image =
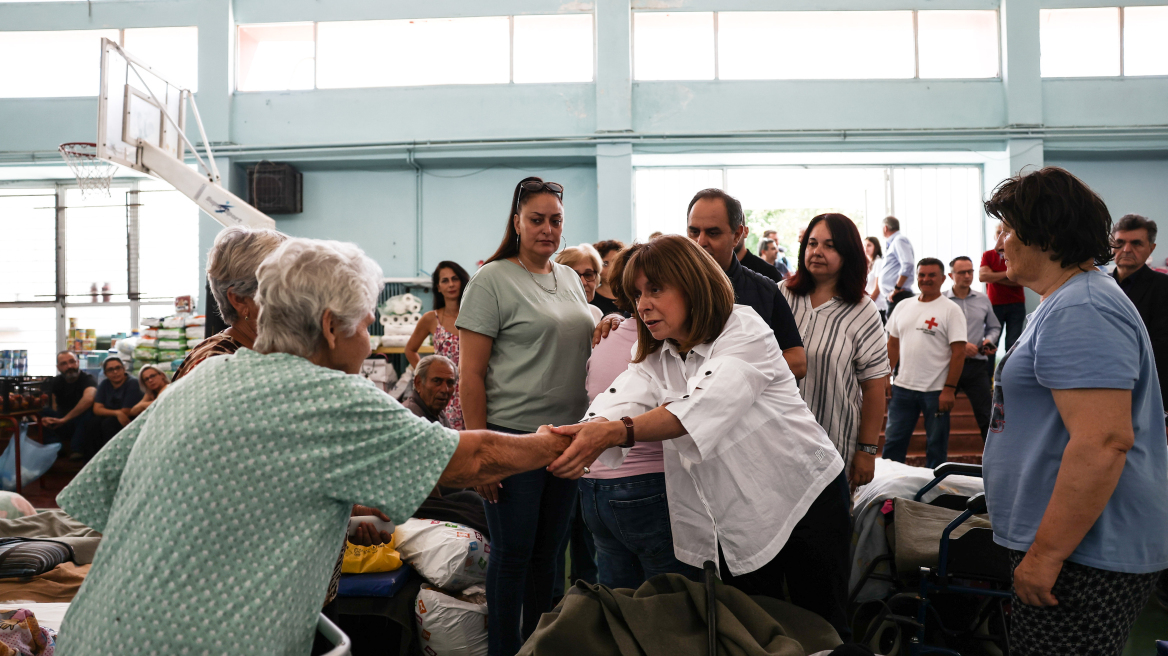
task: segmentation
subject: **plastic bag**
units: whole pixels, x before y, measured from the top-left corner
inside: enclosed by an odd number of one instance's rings
[[[187,345],[186,339],[159,339],[157,344],[158,350],[185,350]]]
[[[403,566],[400,554],[394,549],[393,540],[386,544],[367,546],[357,545],[347,541],[342,564],[342,573],[349,574],[375,573],[393,571]]]
[[[396,546],[402,558],[412,566],[426,579],[439,588],[460,590],[485,581],[489,555],[489,545],[482,534],[466,526],[434,520],[412,518],[397,527],[394,536]]]
[[[22,485],[26,486],[39,478],[50,469],[56,460],[62,444],[58,443],[47,445],[43,445],[27,437],[27,424],[21,427],[20,437]],[[14,441],[10,440],[8,446],[0,456],[0,485],[3,489],[12,491],[16,489]]]
[[[201,326],[190,326],[186,328],[184,332],[186,339],[190,340],[195,339],[204,339],[205,327],[200,325]]]
[[[150,347],[140,346],[133,350],[133,358],[135,361],[154,362],[158,360],[158,349]]]
[[[157,331],[157,338],[160,340],[175,340],[185,338],[185,331],[180,328],[162,328]]]
[[[487,652],[487,621],[488,609],[485,603],[481,604],[459,599],[423,584],[415,601],[415,611],[419,629],[419,638],[425,654],[440,656],[485,656]]]
[[[185,326],[186,320],[185,316],[173,316],[162,319],[162,328],[169,329],[181,328]]]
[[[157,362],[170,362],[183,359],[186,353],[185,350],[159,350],[157,353]]]

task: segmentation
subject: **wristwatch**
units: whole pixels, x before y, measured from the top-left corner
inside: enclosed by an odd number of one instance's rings
[[[634,432],[634,425],[633,420],[629,417],[626,416],[621,418],[621,421],[624,425],[626,429],[626,442],[619,446],[623,448],[631,448],[635,445]]]
[[[863,443],[857,445],[858,450],[869,454],[875,456],[878,450],[878,446],[870,444],[861,444]]]

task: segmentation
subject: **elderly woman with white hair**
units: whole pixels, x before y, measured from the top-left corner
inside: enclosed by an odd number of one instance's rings
[[[416,417],[357,373],[369,351],[368,326],[372,323],[382,275],[379,267],[352,244],[290,238],[262,263],[257,273],[258,330],[254,348],[207,360],[116,436],[57,498],[71,516],[103,533],[103,543],[85,583],[64,619],[57,648],[59,655],[259,651],[308,654],[329,576],[354,503],[379,507],[398,522],[406,520],[438,483],[456,487],[491,484],[505,477],[547,466],[569,441],[542,426],[534,435],[507,435],[487,430],[456,432]]]
[[[274,230],[249,228],[234,226],[220,232],[208,254],[206,271],[210,288],[223,319],[229,327],[220,333],[209,336],[195,347],[174,376],[172,382],[185,377],[199,364],[209,357],[234,353],[241,348],[251,348],[256,338],[256,324],[259,312],[254,298],[257,287],[256,271],[262,261],[286,240],[287,236]]]

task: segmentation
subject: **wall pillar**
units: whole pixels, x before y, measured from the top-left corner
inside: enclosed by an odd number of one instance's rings
[[[596,160],[597,190],[598,196],[597,208],[598,212],[597,233],[600,240],[615,239],[629,244],[635,236],[633,214],[633,186],[632,147],[630,142],[621,143],[605,143],[597,145]]]
[[[631,9],[630,0],[598,0],[596,4],[597,63],[596,80],[596,132],[632,132]]]

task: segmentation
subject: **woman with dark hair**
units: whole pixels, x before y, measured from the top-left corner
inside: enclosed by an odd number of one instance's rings
[[[577,272],[552,260],[560,246],[564,223],[563,186],[534,177],[523,179],[514,189],[502,244],[468,283],[457,321],[461,350],[460,394],[466,427],[524,434],[545,425],[572,423],[584,414],[588,401],[584,383],[595,323]],[[500,484],[476,488],[485,500],[492,545],[487,574],[489,655],[512,656],[535,629],[541,615],[551,609],[557,549],[564,541],[578,489],[576,482],[559,479],[541,468],[504,479]]]
[[[418,351],[427,336],[431,334],[435,353],[446,357],[457,364],[459,360],[459,338],[455,324],[458,317],[463,294],[469,279],[468,273],[454,261],[442,261],[436,266],[432,276],[433,310],[423,315],[405,348],[405,355],[411,365],[416,367],[420,359]],[[452,398],[442,413],[452,429],[464,431],[465,427],[456,383]]]
[[[794,376],[784,362],[774,332],[750,306],[735,306],[731,283],[712,256],[687,237],[668,235],[632,248],[621,281],[629,305],[637,311],[638,341],[632,365],[592,402],[582,424],[552,429],[574,438],[571,447],[548,468],[556,475],[576,478],[591,473],[589,466],[603,453],[603,464],[618,470],[636,443],[664,442],[665,479],[675,555],[682,562],[700,568],[706,560],[720,563],[722,580],[748,594],[778,596],[786,586],[792,602],[827,619],[846,642],[850,635],[845,612],[850,544],[849,496],[842,461],[800,396]]]
[[[878,239],[873,236],[867,236],[864,241],[864,250],[868,264],[868,273],[866,281],[865,292],[873,301],[880,313],[882,321],[886,321],[888,304],[884,294],[880,294],[879,277],[882,266],[882,248]]]
[[[792,310],[807,353],[807,374],[799,383],[800,392],[819,423],[827,432],[846,465],[848,479],[852,489],[872,481],[879,436],[885,412],[885,389],[890,372],[885,335],[879,311],[864,292],[869,263],[855,222],[843,215],[828,213],[814,217],[805,231],[801,245],[797,272],[791,279],[781,282],[779,288]]]
[[[1110,214],[1101,197],[1064,169],[1049,167],[1004,181],[985,204],[986,213],[1003,221],[995,249],[1004,255],[1007,279],[1036,292],[1042,299],[1017,340],[1001,360],[994,377],[993,411],[983,457],[986,498],[995,541],[1011,551],[1014,590],[1010,644],[1012,654],[1120,654],[1159,572],[1168,568],[1168,450],[1163,429],[1164,412],[1150,338],[1135,307],[1111,277],[1095,268],[1112,260]]]
[[[601,309],[603,317],[614,313],[629,316],[620,310],[616,301],[616,296],[609,281],[608,273],[612,262],[624,247],[622,242],[615,240],[603,240],[592,244],[601,257],[603,268],[600,278],[600,282],[590,303]]]

